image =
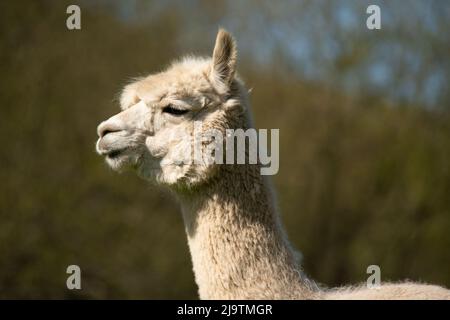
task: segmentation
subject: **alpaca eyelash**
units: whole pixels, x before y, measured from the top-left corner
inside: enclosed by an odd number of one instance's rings
[[[177,116],[185,114],[190,111],[185,109],[180,109],[176,108],[171,105],[165,106],[162,110],[163,113],[168,113]]]

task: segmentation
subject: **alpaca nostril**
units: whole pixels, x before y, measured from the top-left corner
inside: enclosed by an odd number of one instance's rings
[[[105,123],[100,124],[97,130],[98,135],[101,139],[102,138],[108,134],[111,133],[121,131],[123,130],[123,128],[117,124],[113,123],[103,122]]]

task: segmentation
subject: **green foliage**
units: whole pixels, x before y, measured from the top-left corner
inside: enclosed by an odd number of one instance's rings
[[[30,2],[25,6],[10,1],[2,2],[0,10],[2,76],[0,80],[0,165],[0,298],[196,298],[196,291],[181,216],[176,205],[170,196],[130,174],[117,175],[107,168],[94,149],[97,124],[118,110],[114,97],[130,78],[159,70],[182,52],[177,49],[177,36],[182,33],[175,10],[140,25],[127,24],[94,8],[83,9],[82,31],[68,31],[65,27],[65,3],[52,1]],[[280,128],[281,155],[280,172],[275,178],[279,201],[290,238],[297,247],[302,249],[306,271],[319,281],[331,285],[364,281],[366,268],[370,264],[381,265],[382,280],[409,278],[450,286],[450,233],[450,120],[448,116],[410,106],[389,105],[374,97],[352,98],[320,85],[301,82],[296,76],[244,69],[240,71],[253,91],[252,100],[257,126],[263,128]],[[77,263],[82,269],[82,291],[66,290],[66,266]]]

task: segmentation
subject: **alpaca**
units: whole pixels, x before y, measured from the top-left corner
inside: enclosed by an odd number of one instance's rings
[[[307,278],[299,266],[299,259],[288,241],[275,206],[274,196],[269,181],[259,173],[260,164],[218,164],[205,161],[195,163],[183,160],[190,154],[192,139],[186,139],[194,129],[194,121],[202,121],[203,130],[214,129],[224,133],[226,129],[252,128],[247,91],[243,83],[236,74],[237,51],[235,41],[229,33],[220,28],[217,36],[212,58],[187,57],[174,63],[163,72],[139,79],[124,88],[120,102],[122,111],[100,124],[98,130],[97,152],[105,157],[108,164],[115,170],[133,169],[141,178],[164,186],[172,192],[180,203],[200,299],[450,299],[450,291],[437,286],[408,283],[384,285],[376,289],[358,288],[346,288],[333,290],[323,289]]]

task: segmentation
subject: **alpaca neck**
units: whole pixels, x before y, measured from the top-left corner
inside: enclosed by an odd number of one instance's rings
[[[188,195],[180,195],[184,220],[196,279],[199,289],[200,299],[269,299],[312,298],[314,293],[308,281],[301,273],[293,252],[287,241],[274,208],[270,190],[259,171],[259,167],[255,165],[236,165],[232,166],[221,166],[221,170],[215,179],[202,189]]]

